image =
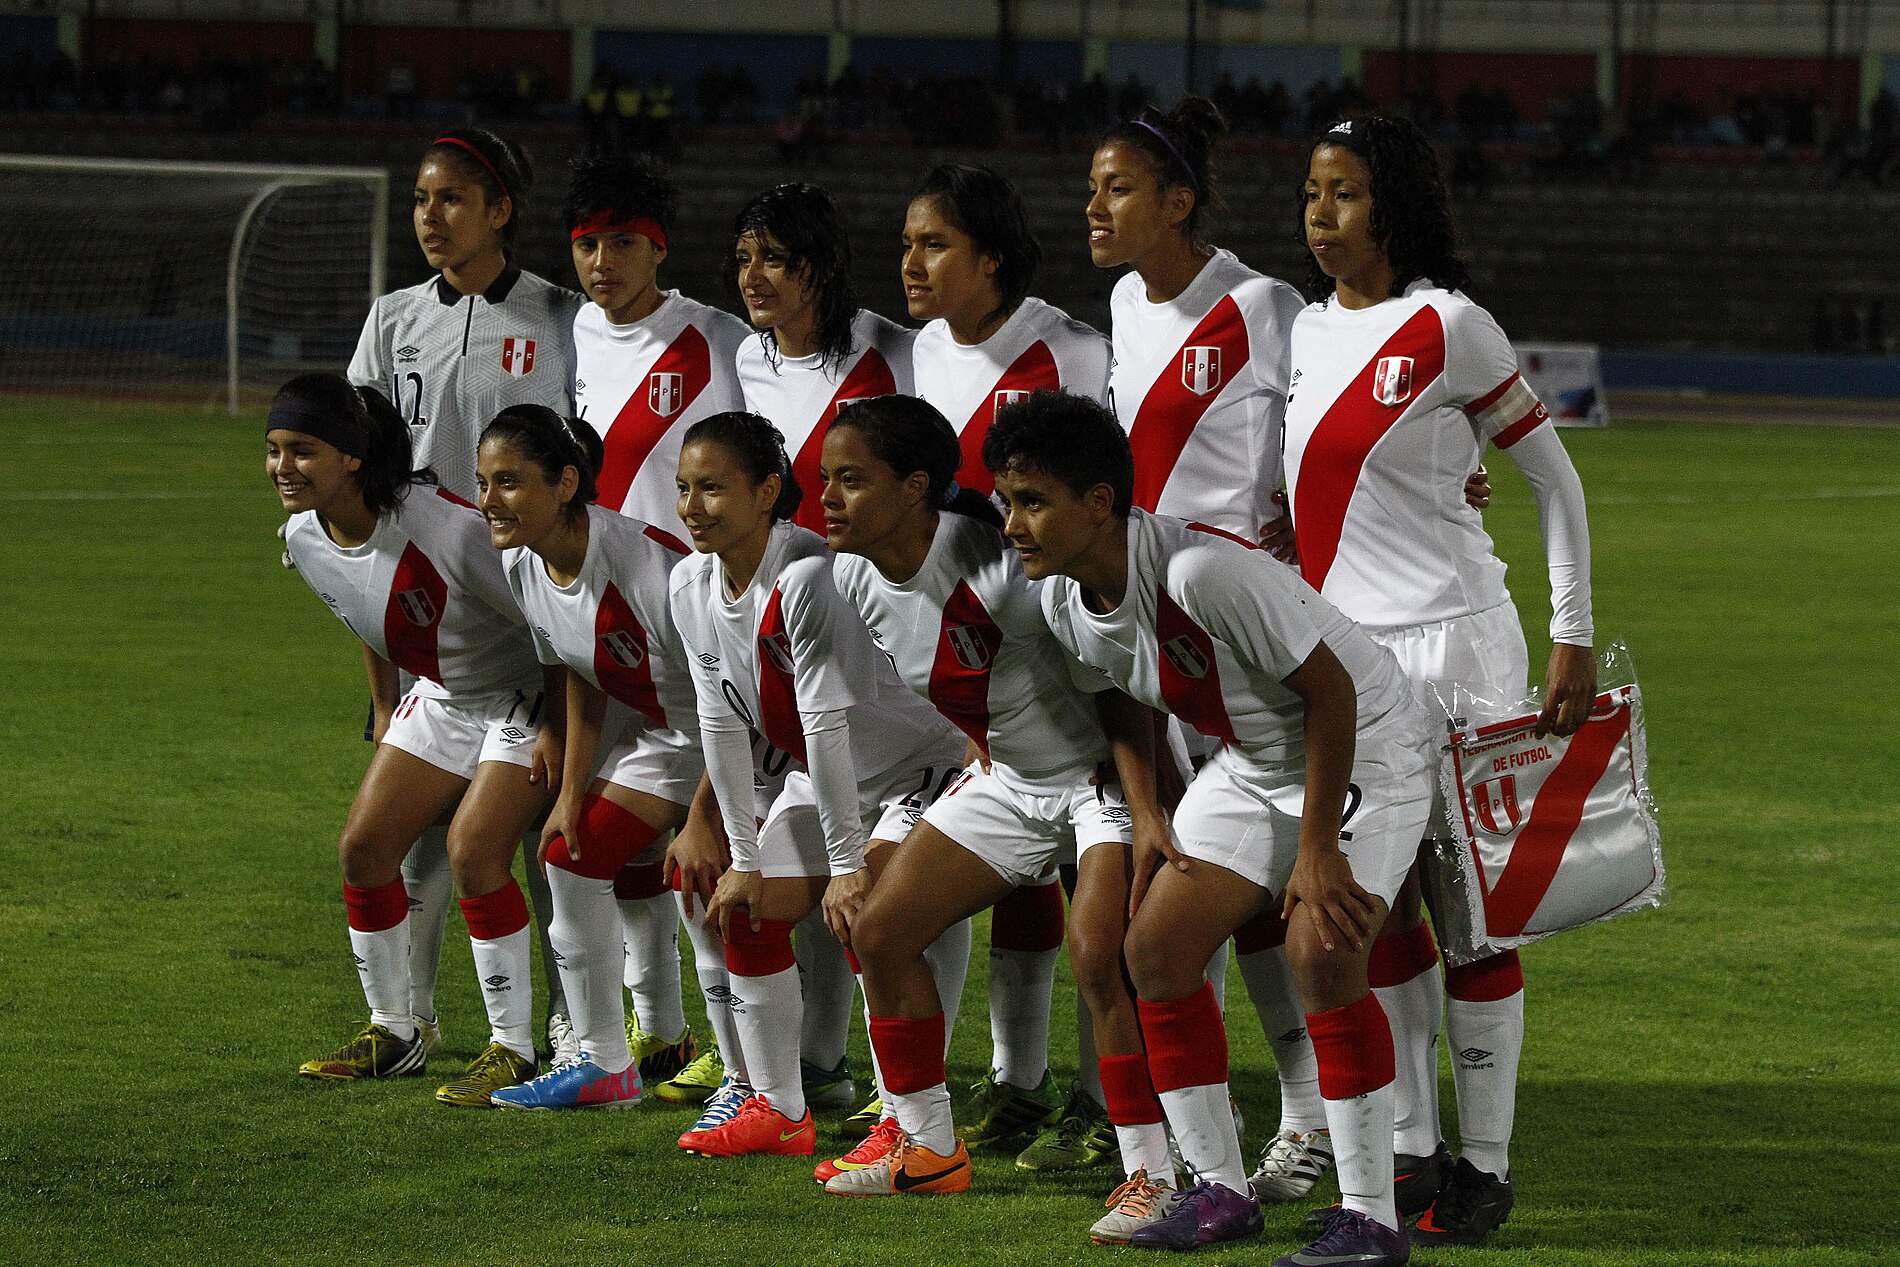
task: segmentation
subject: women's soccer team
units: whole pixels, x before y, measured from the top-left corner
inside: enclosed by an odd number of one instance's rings
[[[1313,142],[1298,202],[1311,266],[1302,294],[1205,242],[1220,114],[1193,96],[1111,128],[1093,151],[1085,216],[1092,262],[1119,268],[1108,339],[1032,294],[1041,253],[1016,190],[989,168],[946,164],[927,173],[903,214],[901,274],[914,331],[857,306],[844,214],[821,188],[785,183],[751,199],[734,220],[730,274],[750,324],[659,285],[679,192],[653,167],[594,155],[576,163],[564,207],[580,296],[510,262],[533,182],[525,154],[486,130],[453,130],[426,148],[415,188],[414,228],[435,278],[377,301],[347,376],[307,374],[282,387],[267,416],[267,468],[286,512],[288,560],[364,646],[375,751],[338,841],[350,941],[370,1015],[355,1036],[299,1072],[334,1079],[420,1075],[442,1047],[433,989],[450,885],[461,901],[490,1027],[490,1042],[437,1097],[452,1105],[548,1110],[633,1107],[646,1095],[701,1106],[678,1147],[705,1156],[816,1154],[814,1110],[858,1103],[845,1048],[860,992],[872,1046],[871,1097],[845,1124],[861,1141],[814,1170],[827,1192],[856,1197],[966,1193],[975,1153],[1008,1150],[1029,1171],[1119,1165],[1091,1240],[1181,1250],[1258,1235],[1263,1201],[1297,1201],[1332,1171],[1341,1202],[1309,1214],[1315,1240],[1277,1262],[1403,1264],[1412,1244],[1480,1244],[1512,1211],[1508,1153],[1523,1032],[1523,971],[1510,951],[1440,973],[1418,879],[1437,827],[1432,683],[1525,691],[1526,642],[1481,515],[1487,442],[1516,460],[1537,499],[1554,609],[1542,728],[1573,733],[1595,693],[1587,523],[1578,475],[1496,323],[1468,299],[1437,155],[1414,125],[1378,116],[1338,121]],[[1230,944],[1278,1068],[1281,1120],[1250,1168],[1232,1098],[1223,994]],[[958,1125],[944,1065],[971,953],[970,917],[992,907],[991,1066]],[[1077,987],[1077,1085],[1057,1091],[1048,1052],[1054,965],[1065,938]],[[539,836],[528,866],[551,977],[547,1055],[535,1039],[529,910],[511,860]],[[1440,1139],[1436,1062],[1441,1022],[1451,1035],[1462,1157]],[[687,932],[711,1033],[696,1039],[682,1003],[678,931]]]

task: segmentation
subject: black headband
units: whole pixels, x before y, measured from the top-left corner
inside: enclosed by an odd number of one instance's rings
[[[288,430],[311,436],[330,444],[347,455],[361,459],[366,457],[370,436],[367,413],[353,386],[350,390],[353,408],[342,416],[300,397],[281,394],[272,401],[267,417],[266,430]]]

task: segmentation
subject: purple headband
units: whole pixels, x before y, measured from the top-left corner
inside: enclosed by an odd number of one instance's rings
[[[1133,125],[1144,129],[1156,137],[1174,157],[1188,177],[1189,184],[1198,197],[1201,189],[1193,168],[1179,150],[1161,130],[1143,120],[1136,119],[1130,121]]]
[[[330,444],[347,455],[361,459],[367,456],[369,431],[359,397],[356,402],[359,407],[341,416],[298,397],[280,394],[272,401],[267,418],[266,430],[288,430],[311,436]],[[355,398],[356,389],[351,387],[351,395]]]

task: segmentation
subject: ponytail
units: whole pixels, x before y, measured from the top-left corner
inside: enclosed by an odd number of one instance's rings
[[[539,404],[518,404],[502,410],[483,430],[479,443],[486,444],[492,439],[511,448],[535,465],[550,485],[558,485],[567,467],[575,468],[579,481],[574,495],[562,508],[563,519],[571,524],[585,515],[585,507],[598,499],[597,475],[604,458],[604,443],[591,426]]]
[[[781,479],[780,491],[770,513],[774,520],[790,520],[802,502],[803,492],[794,477],[782,435],[772,423],[760,415],[744,411],[728,411],[710,416],[692,425],[685,434],[681,445],[705,442],[721,445],[734,456],[756,486],[772,475]]]
[[[266,429],[288,429],[311,435],[361,461],[354,476],[366,508],[378,516],[397,508],[413,484],[436,484],[436,475],[428,469],[414,469],[408,427],[389,399],[374,387],[354,387],[338,373],[313,373],[293,377],[278,390],[270,408]]]
[[[955,431],[937,408],[913,396],[888,395],[851,402],[840,411],[830,428],[856,427],[875,456],[901,478],[922,471],[929,479],[927,501],[932,508],[972,517],[1000,530],[1004,521],[992,502],[975,490],[962,488],[955,479],[964,457]]]
[[[1194,204],[1182,226],[1192,242],[1199,243],[1204,209],[1223,205],[1211,156],[1217,138],[1227,130],[1227,123],[1218,108],[1205,97],[1185,95],[1166,113],[1147,106],[1134,118],[1110,128],[1096,148],[1111,142],[1132,145],[1142,150],[1152,162],[1164,188],[1186,187],[1194,194]]]

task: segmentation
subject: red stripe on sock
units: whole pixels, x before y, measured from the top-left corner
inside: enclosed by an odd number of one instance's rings
[[[1098,1067],[1109,1119],[1116,1126],[1131,1126],[1155,1124],[1164,1121],[1163,1110],[1150,1075],[1147,1058],[1138,1055],[1100,1056]]]
[[[565,841],[546,850],[548,864],[584,877],[600,880],[615,880],[622,867],[643,851],[658,835],[656,829],[627,809],[604,797],[589,793],[583,800],[581,822],[582,857],[578,861],[570,859]]]
[[[400,923],[406,918],[409,908],[409,900],[403,880],[399,877],[388,884],[371,888],[360,888],[344,883],[344,890],[349,928],[367,933],[383,931]]]
[[[854,976],[862,977],[862,967],[860,961],[849,945],[841,947]]]
[[[869,1018],[870,1039],[886,1091],[894,1095],[910,1095],[931,1089],[947,1081],[944,1057],[945,1035],[945,1016],[941,1011],[928,1017],[914,1018],[873,1016]]]
[[[1189,1087],[1225,1083],[1229,1073],[1229,1052],[1222,1014],[1210,985],[1203,985],[1202,989],[1182,999],[1160,1002],[1137,999],[1139,1019],[1146,1047],[1152,1084],[1157,1093]]]
[[[1341,1100],[1375,1091],[1395,1080],[1395,1052],[1387,1015],[1375,995],[1370,992],[1355,1003],[1316,1014],[1307,1014],[1308,1031],[1315,1050],[1321,1094],[1326,1100]]]
[[[1062,945],[1064,934],[1064,911],[1060,884],[1053,882],[1040,885],[1019,887],[994,905],[992,924],[992,948],[1029,953],[1053,952]]]
[[[754,933],[744,915],[735,913],[725,945],[725,954],[728,970],[736,975],[750,977],[770,976],[794,967],[796,962],[792,940],[793,922],[762,919],[760,930]]]
[[[460,899],[460,907],[472,939],[489,941],[512,935],[526,927],[529,917],[524,897],[517,883],[511,878],[501,888],[480,897]]]
[[[1469,1002],[1487,1002],[1505,999],[1523,990],[1524,982],[1518,951],[1507,950],[1471,964],[1448,967],[1446,974],[1446,992],[1454,999]]]
[[[1287,938],[1288,925],[1275,908],[1268,908],[1236,929],[1233,940],[1236,952],[1242,956],[1282,946]]]
[[[663,875],[663,863],[655,863],[636,865],[623,865],[614,877],[614,894],[617,900],[644,900],[657,897],[669,891]]]
[[[1371,985],[1376,988],[1402,985],[1437,965],[1438,959],[1437,947],[1429,926],[1422,922],[1409,931],[1380,937],[1375,940],[1369,959],[1368,974]]]

